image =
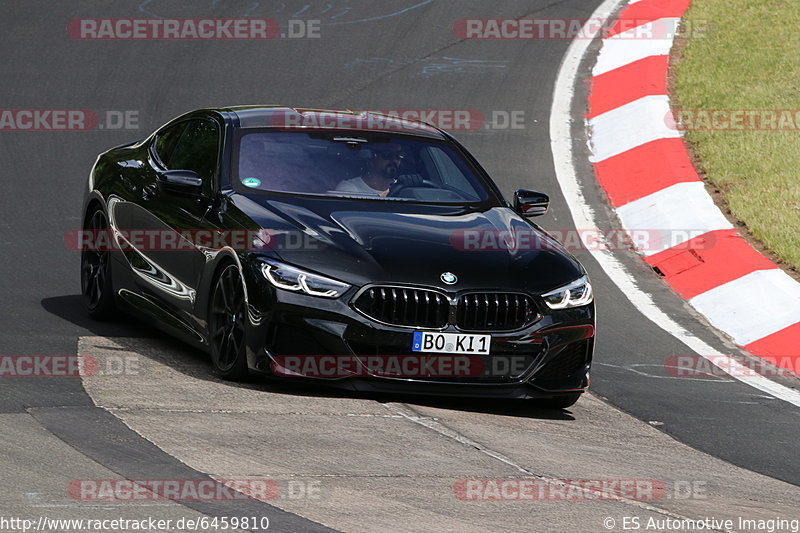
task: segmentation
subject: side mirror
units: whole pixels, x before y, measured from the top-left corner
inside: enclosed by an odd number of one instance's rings
[[[194,171],[190,170],[169,170],[160,173],[160,177],[162,186],[166,191],[179,194],[198,196],[202,195],[203,182],[199,175]]]
[[[520,189],[514,193],[514,207],[517,212],[523,216],[530,217],[542,215],[547,212],[549,205],[549,197],[545,194],[536,191]]]

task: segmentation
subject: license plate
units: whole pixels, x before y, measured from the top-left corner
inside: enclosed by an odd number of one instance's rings
[[[450,333],[422,332],[414,332],[412,346],[412,350],[416,352],[426,352],[460,354],[490,354],[491,335],[463,334]]]

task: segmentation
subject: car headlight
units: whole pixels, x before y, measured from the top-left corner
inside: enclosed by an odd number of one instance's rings
[[[587,305],[593,301],[593,293],[591,284],[587,276],[584,276],[564,286],[544,294],[542,296],[545,302],[550,309],[565,309]]]
[[[316,274],[311,273],[286,264],[271,260],[267,260],[262,266],[262,272],[269,282],[275,287],[289,291],[300,292],[313,296],[329,298],[336,298],[340,296],[350,288],[348,284]]]

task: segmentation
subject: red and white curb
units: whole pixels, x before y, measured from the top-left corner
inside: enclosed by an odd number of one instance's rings
[[[587,120],[593,164],[599,183],[605,191],[624,228],[631,233],[647,231],[677,236],[662,246],[639,250],[646,262],[660,272],[671,286],[711,323],[752,354],[767,358],[794,372],[800,364],[800,284],[749,245],[717,208],[693,166],[679,131],[667,118],[671,116],[667,85],[668,61],[674,39],[656,28],[676,27],[692,0],[632,0],[621,12],[614,26],[605,37],[592,73]]]

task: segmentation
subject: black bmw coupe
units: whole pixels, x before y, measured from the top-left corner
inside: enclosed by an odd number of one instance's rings
[[[115,317],[117,308],[133,314],[210,353],[215,370],[225,379],[240,379],[251,373],[329,383],[358,390],[501,398],[535,398],[548,407],[563,408],[574,404],[588,386],[595,331],[593,293],[587,274],[579,262],[528,218],[545,213],[550,202],[545,194],[519,189],[510,204],[476,160],[449,134],[426,124],[368,112],[310,110],[279,107],[232,107],[194,111],[176,118],[145,139],[102,152],[92,168],[85,191],[81,233],[81,280],[83,299],[91,317],[101,320]]]

